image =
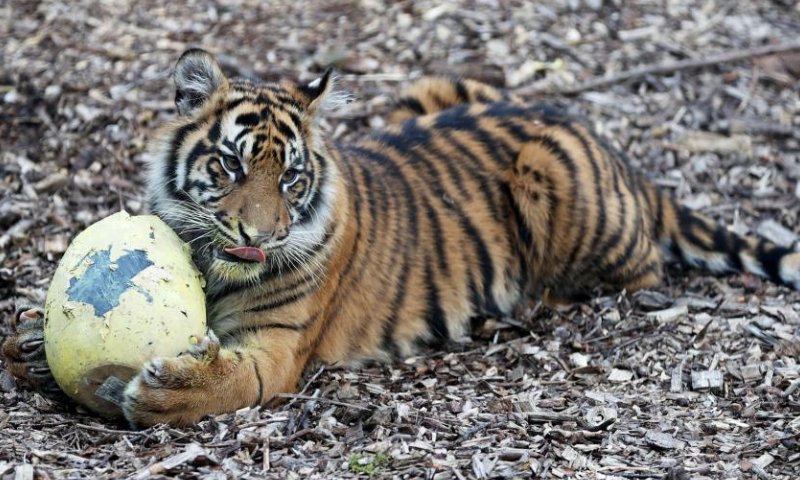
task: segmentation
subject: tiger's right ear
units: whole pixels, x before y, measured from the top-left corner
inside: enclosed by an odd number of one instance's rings
[[[176,90],[175,102],[180,115],[191,115],[209,99],[214,92],[229,83],[212,55],[204,50],[195,48],[185,51],[176,64],[174,75]]]

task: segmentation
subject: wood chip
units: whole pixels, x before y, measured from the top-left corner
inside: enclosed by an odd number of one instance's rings
[[[723,384],[723,376],[722,372],[717,370],[710,371],[694,371],[691,373],[692,387],[693,390],[706,390],[711,389],[713,390],[721,388]]]
[[[686,360],[682,360],[679,365],[673,369],[671,377],[670,392],[673,393],[680,393],[683,389],[683,372],[685,361]]]
[[[648,445],[662,449],[678,449],[683,448],[683,442],[678,441],[671,435],[665,433],[649,430],[644,437]]]
[[[759,365],[747,365],[740,368],[742,379],[745,383],[754,383],[761,380],[763,377]]]
[[[683,149],[689,152],[698,153],[706,152],[725,153],[741,153],[747,155],[752,155],[752,138],[748,135],[739,134],[726,136],[708,132],[697,131],[685,134],[674,148]]]
[[[70,179],[65,172],[60,171],[49,175],[35,184],[34,189],[37,193],[48,194],[52,193],[64,187],[68,184]]]
[[[14,473],[14,480],[34,480],[34,469],[33,465],[28,464],[24,464],[16,467]]]
[[[760,223],[757,229],[757,233],[768,240],[780,246],[787,247],[787,248],[791,247],[797,242],[800,237],[798,234],[788,229],[773,219],[769,219]]]
[[[688,314],[688,308],[685,306],[677,306],[666,309],[649,312],[645,315],[649,318],[651,318],[661,323],[665,323],[673,321],[685,316]]]
[[[630,381],[633,377],[633,372],[629,370],[617,369],[613,369],[609,375],[607,379],[611,382],[619,383],[626,382]]]
[[[132,477],[135,479],[144,479],[154,475],[158,475],[171,470],[186,463],[190,463],[202,455],[215,463],[219,463],[202,447],[196,443],[190,443],[185,447],[184,451],[169,457],[162,461],[141,470]]]

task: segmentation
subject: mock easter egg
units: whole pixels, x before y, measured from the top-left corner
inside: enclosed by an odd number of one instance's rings
[[[159,218],[151,215],[131,216],[123,211],[110,216],[90,226],[76,237],[65,252],[51,282],[45,305],[45,349],[49,366],[57,383],[67,395],[98,413],[111,417],[120,415],[120,396],[126,382],[138,373],[145,362],[153,357],[173,357],[185,351],[206,333],[206,318],[202,276],[193,264],[188,246]]]

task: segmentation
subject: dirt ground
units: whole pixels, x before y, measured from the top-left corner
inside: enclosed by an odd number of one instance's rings
[[[283,77],[310,79],[331,64],[358,101],[326,119],[331,135],[344,142],[384,123],[392,92],[409,79],[431,72],[469,76],[562,106],[591,126],[688,205],[731,225],[732,229],[797,247],[800,230],[800,58],[796,52],[644,76],[565,94],[592,79],[653,63],[696,59],[800,38],[800,3],[794,0],[525,0],[401,1],[151,0],[2,0],[0,10],[0,314],[8,320],[16,305],[40,303],[60,256],[75,233],[114,211],[142,212],[146,145],[154,129],[175,114],[170,73],[177,56],[188,46],[202,46],[218,55],[227,73],[272,80]],[[799,478],[800,470],[800,294],[744,274],[718,278],[674,268],[659,291],[601,297],[559,313],[537,306],[523,318],[491,320],[480,334],[405,362],[356,370],[331,367],[311,373],[301,395],[282,408],[244,411],[208,419],[193,429],[153,428],[139,432],[45,400],[20,387],[0,368],[0,477],[17,479],[149,477],[212,478],[554,478],[609,479]]]

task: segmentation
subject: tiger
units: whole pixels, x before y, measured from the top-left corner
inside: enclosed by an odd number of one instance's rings
[[[164,220],[192,247],[193,259],[206,278],[208,333],[197,345],[178,357],[152,359],[127,383],[121,407],[128,422],[138,428],[165,423],[181,427],[196,424],[206,416],[273,404],[296,390],[308,366],[317,363],[347,365],[398,360],[468,335],[472,319],[510,317],[544,297],[568,301],[599,290],[632,292],[660,285],[666,262],[672,258],[715,273],[748,272],[800,290],[800,253],[754,237],[739,235],[679,203],[672,195],[632,168],[628,158],[574,118],[546,104],[523,101],[502,90],[470,80],[428,76],[408,85],[399,95],[387,126],[354,142],[338,145],[326,137],[320,118],[348,102],[329,70],[311,83],[288,81],[269,83],[226,77],[210,52],[191,48],[180,57],[174,69],[176,119],[162,128],[153,143],[147,195],[150,211]],[[42,310],[22,310],[16,317],[16,329],[1,349],[10,372],[44,392],[57,393],[43,348]]]

